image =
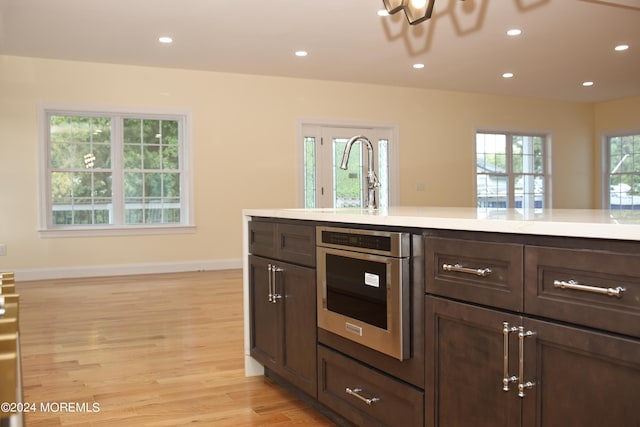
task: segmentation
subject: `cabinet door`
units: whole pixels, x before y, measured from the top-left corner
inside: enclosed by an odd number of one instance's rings
[[[279,297],[276,304],[279,306],[281,318],[282,341],[280,358],[282,370],[281,375],[303,391],[315,397],[317,393],[316,332],[316,277],[314,269],[302,267],[284,263],[277,263],[279,270],[276,274],[275,290]]]
[[[523,400],[523,423],[525,427],[544,427],[567,426],[595,427],[608,426],[615,427],[640,426],[640,413],[638,406],[640,395],[640,341],[632,339],[525,318],[525,328],[536,334],[525,340],[525,373],[524,380],[535,382],[535,387],[526,391]]]
[[[250,353],[257,361],[266,366],[273,369],[277,367],[279,334],[277,322],[277,305],[269,301],[269,271],[268,267],[272,260],[254,256],[249,256],[249,289],[250,311]]]
[[[425,425],[431,427],[488,426],[495,427],[502,426],[506,427],[519,426],[521,422],[521,400],[517,395],[516,385],[511,383],[509,391],[503,391],[504,359],[503,321],[515,326],[522,324],[520,317],[502,312],[428,296],[426,300],[426,355]],[[508,376],[517,375],[518,359],[517,335],[511,333],[508,348]]]

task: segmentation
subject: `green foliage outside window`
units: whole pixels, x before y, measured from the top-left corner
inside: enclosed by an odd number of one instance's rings
[[[176,120],[129,118],[122,119],[110,116],[61,115],[52,114],[49,120],[49,156],[51,212],[51,224],[56,225],[108,225],[114,223],[113,213],[114,207],[114,174],[118,174],[123,186],[125,224],[181,223],[180,164],[180,122]],[[114,168],[114,150],[117,146],[121,151],[122,167]],[[122,138],[112,134],[116,122],[122,127]]]

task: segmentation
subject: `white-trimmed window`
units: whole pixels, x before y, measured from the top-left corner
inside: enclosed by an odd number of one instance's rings
[[[606,180],[605,193],[608,203],[608,209],[629,210],[636,210],[640,209],[640,133],[611,136],[605,137],[606,149]]]
[[[41,230],[65,230],[164,229],[192,225],[190,210],[190,179],[187,122],[189,114],[113,111],[83,111],[44,107],[41,112],[42,142],[41,201]]]
[[[541,209],[548,208],[547,193],[547,166],[548,160],[546,153],[547,137],[543,135],[512,133],[487,132],[476,132],[476,172],[477,206],[484,208],[512,208]]]

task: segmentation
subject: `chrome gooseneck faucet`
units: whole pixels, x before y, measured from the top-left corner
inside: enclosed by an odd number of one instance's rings
[[[355,142],[360,141],[365,144],[368,151],[368,169],[367,173],[368,191],[367,209],[377,209],[377,199],[375,194],[376,188],[380,186],[380,184],[374,170],[374,156],[372,143],[365,137],[361,135],[353,137],[347,142],[340,167],[341,169],[346,170],[348,165],[349,157],[352,146]]]

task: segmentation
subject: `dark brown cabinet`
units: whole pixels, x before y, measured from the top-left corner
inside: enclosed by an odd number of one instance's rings
[[[523,244],[501,243],[433,237],[428,237],[426,241],[426,269],[431,273],[426,284],[426,292],[509,310],[522,311]]]
[[[249,255],[250,348],[251,356],[295,387],[314,397],[317,393],[316,348],[317,339],[316,328],[316,273],[314,268],[303,265],[298,265],[287,260],[299,261],[307,259],[303,253],[311,251],[308,245],[316,243],[310,242],[292,255],[287,253],[292,241],[300,242],[313,233],[306,233],[306,229],[316,230],[312,227],[302,227],[271,223],[254,222],[250,225],[250,229],[258,230],[257,234],[251,234],[250,248],[255,237],[258,242],[270,244],[260,244],[255,252],[265,256]],[[274,257],[266,257],[270,252]]]
[[[428,294],[426,298],[426,344],[425,425],[443,427],[464,425],[485,426],[622,426],[640,425],[640,411],[634,410],[640,391],[640,344],[637,318],[640,302],[638,296],[639,258],[633,253],[578,248],[549,247],[529,245],[525,242],[520,259],[514,258],[512,263],[521,263],[522,277],[512,277],[512,282],[522,287],[523,302],[521,310],[505,310],[486,301],[480,302],[470,286],[468,294],[456,290],[455,301],[449,291],[428,286],[441,272],[433,263],[427,274],[427,288],[443,294]],[[490,252],[482,250],[483,242],[458,240],[454,246],[465,247],[460,253],[470,258],[486,258]],[[440,247],[426,243],[427,259],[434,259],[433,248]],[[455,287],[464,288],[469,281],[463,277]],[[564,282],[583,286],[565,287]],[[565,242],[575,247],[583,242]]]
[[[254,255],[259,255],[279,260],[287,261],[296,264],[314,267],[316,263],[315,232],[315,226],[287,223],[276,223],[272,222],[255,220],[249,223],[249,252]]]
[[[328,348],[320,345],[318,351],[318,361],[319,383],[318,400],[326,406],[358,426],[387,426],[420,427],[424,425],[423,416],[424,412],[424,391],[405,383]]]
[[[521,402],[516,393],[503,391],[504,362],[502,326],[505,321],[513,325],[519,324],[519,317],[499,311],[430,296],[426,296],[426,358],[427,362],[425,392],[426,400],[426,426],[450,427],[469,426],[513,427],[521,425]],[[518,363],[517,342],[512,339],[508,344],[508,362],[509,376],[513,375]]]
[[[426,297],[427,320],[426,359],[433,361],[433,369],[427,369],[426,382],[426,426],[458,426],[463,425],[486,426],[620,426],[640,425],[640,413],[637,409],[637,397],[640,393],[640,342],[625,337],[518,316],[501,311],[430,296]],[[508,323],[507,337],[505,341],[504,322]],[[522,376],[520,381],[520,358],[522,354]],[[519,336],[518,326],[522,326],[523,337]]]
[[[549,322],[530,319],[525,316],[524,323],[525,331],[530,331],[534,334],[524,340],[524,380],[536,382],[532,389],[526,390],[523,400],[523,427],[546,426],[617,427],[640,426],[640,412],[637,407],[640,394],[640,341],[627,338]]]

